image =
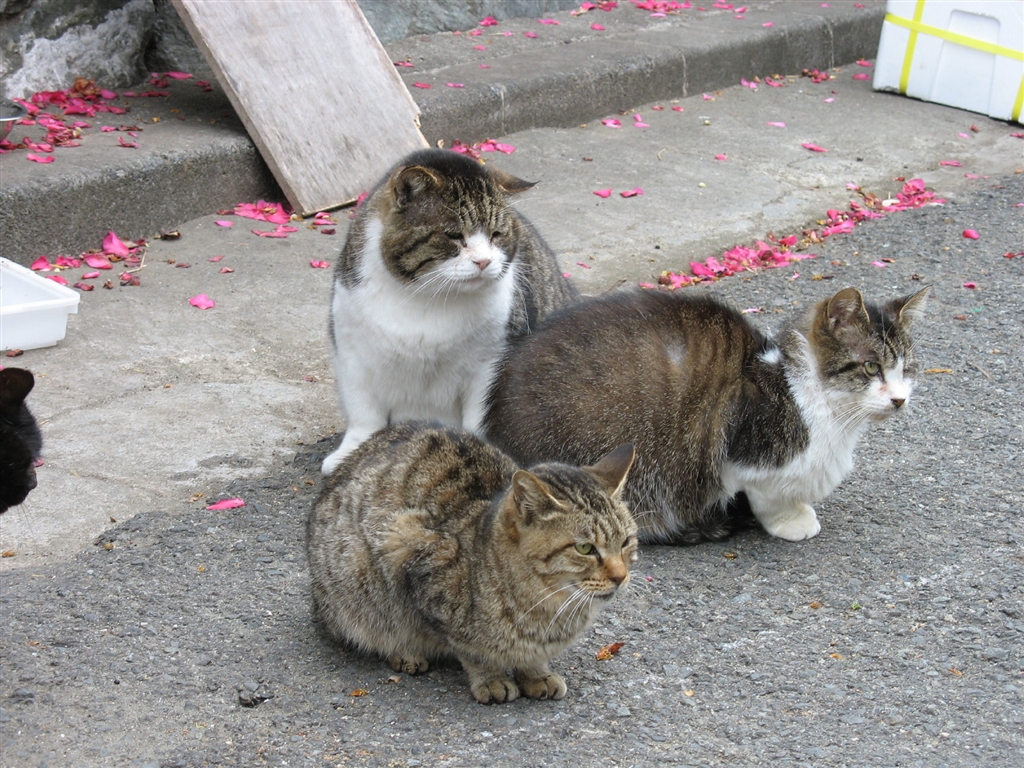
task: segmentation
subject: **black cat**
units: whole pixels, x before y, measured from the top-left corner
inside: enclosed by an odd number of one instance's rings
[[[30,491],[37,486],[35,464],[41,452],[42,440],[37,423],[25,403],[25,399],[34,386],[34,377],[30,371],[17,368],[0,369],[0,514],[23,502]]]

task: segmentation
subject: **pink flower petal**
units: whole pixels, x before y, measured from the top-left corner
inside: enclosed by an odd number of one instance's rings
[[[563,278],[570,279],[573,275],[569,272],[563,272],[562,275]]]
[[[584,262],[576,262],[577,266],[578,266],[585,269],[591,269],[590,265]]]
[[[476,50],[478,50],[482,51],[487,50],[487,46],[483,45],[475,45],[472,47]]]
[[[224,256],[220,255],[216,255],[208,259],[208,262],[218,262],[222,260]]]
[[[100,276],[100,271],[91,271],[86,273],[83,273],[82,278],[83,280],[88,279],[94,279]]]
[[[94,254],[85,254],[83,259],[87,265],[95,269],[104,270],[112,269],[112,266],[106,256]]]
[[[678,112],[682,112],[684,111],[684,107],[680,106],[674,106],[673,105],[672,110]]]
[[[204,310],[215,307],[216,303],[206,294],[199,294],[189,299],[189,304],[199,309]]]
[[[762,27],[769,28],[774,26],[774,22],[769,21],[769,22],[762,23]]]
[[[415,82],[412,84],[414,88],[415,87],[423,89],[429,89],[432,87],[430,84],[419,82]]]
[[[549,19],[538,19],[538,23],[545,25],[560,25],[560,22],[556,20],[548,18]]]
[[[939,162],[939,166],[962,167],[962,163],[960,161],[952,160],[944,160]]]
[[[608,187],[607,189],[595,190],[593,194],[602,198],[608,198],[612,193],[612,189]]]
[[[310,260],[310,267],[318,269],[326,269],[330,267],[330,263],[328,261],[320,260]]]
[[[479,22],[479,26],[497,26],[499,22],[492,16],[488,16],[483,19]]]
[[[883,262],[879,261],[876,260],[871,262],[872,265],[878,268],[886,268],[887,264]]]
[[[128,148],[138,148],[139,146],[138,142],[126,142],[122,136],[118,136],[118,142],[121,147]]]
[[[977,284],[974,282],[966,282],[962,284],[964,288],[973,290],[977,288]]]
[[[832,97],[829,97],[823,100],[824,103],[832,103],[836,100]]]
[[[179,80],[190,79],[194,76],[191,74],[177,71],[165,72],[165,76]]]
[[[725,154],[716,154],[713,158],[719,161],[724,161],[728,159],[728,156]]]
[[[771,121],[766,123],[767,125],[775,127],[784,128],[786,127],[786,123],[781,121]]]
[[[806,142],[801,144],[802,147],[810,151],[821,153],[827,152],[828,150],[817,145],[813,143]]]
[[[602,25],[598,23],[593,23],[590,28],[593,30],[598,31],[605,31],[606,28]]]
[[[72,287],[76,288],[85,292],[93,291],[95,287],[94,285],[81,282],[75,282]]]
[[[26,159],[37,163],[46,164],[53,163],[56,159],[51,155],[45,156],[41,156],[30,152],[26,154]]]
[[[621,121],[615,118],[608,118],[601,121],[603,125],[612,128],[617,128],[621,127]]]
[[[102,249],[103,253],[110,254],[122,257],[126,257],[131,254],[129,247],[112,231],[109,230],[102,243]]]
[[[465,86],[464,84],[460,83],[456,83],[448,82],[450,83],[446,83],[446,86],[450,88],[464,88]]]
[[[864,73],[859,73],[852,76],[852,79],[857,80],[867,80],[871,79],[871,75]]]
[[[398,67],[411,68],[414,66],[412,62],[406,61],[396,61],[392,63]]]
[[[68,282],[65,278],[59,275],[48,275],[44,277],[61,285],[67,286]]]
[[[40,256],[30,265],[30,269],[36,271],[46,271],[52,268],[47,256]]]
[[[218,220],[214,222],[217,226],[228,228],[226,227],[231,227],[235,224],[233,222],[224,220]]]
[[[643,195],[644,191],[642,188],[638,187],[633,189],[620,192],[620,196],[626,198]]]
[[[492,65],[480,63],[482,64],[478,64],[478,68],[484,69],[488,69],[492,67],[490,66]]]
[[[642,128],[640,129],[651,127],[647,123],[640,121],[634,121],[633,127],[638,128]]]
[[[965,229],[963,232],[963,237],[967,239],[977,240],[980,236],[976,230],[972,229]]]
[[[538,37],[538,33],[530,31],[527,31],[522,34],[526,37],[532,39]]]
[[[219,501],[206,507],[206,510],[211,511],[220,511],[244,507],[247,504],[240,498],[232,498]]]

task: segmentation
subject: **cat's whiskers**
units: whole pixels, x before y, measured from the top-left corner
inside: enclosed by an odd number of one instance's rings
[[[535,609],[547,600],[560,592],[574,588],[574,585],[566,585],[561,587],[547,587],[550,591],[539,600],[516,619],[515,623],[519,623],[524,619]]]
[[[566,610],[572,607],[572,611],[567,614],[565,619],[568,620],[580,611],[584,603],[589,598],[591,602],[594,596],[582,588],[577,586],[572,594],[555,613],[547,626],[546,631],[549,633],[555,623]]]

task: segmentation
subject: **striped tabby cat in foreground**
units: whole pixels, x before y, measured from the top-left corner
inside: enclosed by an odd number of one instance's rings
[[[880,304],[865,302],[857,289],[847,288],[816,304],[773,338],[766,337],[741,314],[706,294],[624,291],[579,304],[554,317],[544,328],[514,346],[492,392],[486,434],[518,462],[557,461],[584,463],[622,442],[633,442],[637,456],[624,497],[637,516],[643,541],[688,543],[726,538],[739,525],[737,494],[744,493],[753,514],[769,534],[796,542],[817,535],[821,527],[811,504],[825,498],[852,470],[855,444],[869,426],[902,410],[911,394],[917,367],[909,327],[924,311],[927,290]]]
[[[418,151],[405,158],[387,174],[358,211],[335,269],[330,328],[337,392],[348,425],[341,446],[325,459],[322,473],[329,474],[345,456],[377,430],[403,419],[434,419],[476,432],[482,427],[487,392],[508,339],[528,332],[544,317],[575,298],[576,292],[562,275],[553,254],[529,223],[509,205],[510,197],[534,185],[448,149]]]
[[[512,701],[518,697],[562,699],[567,691],[563,680],[547,663],[585,630],[598,611],[629,581],[629,568],[637,553],[637,528],[630,511],[617,499],[633,459],[633,446],[620,446],[589,468],[549,463],[522,470],[506,455],[464,430],[403,423],[378,432],[352,453],[327,480],[306,526],[315,619],[332,638],[387,657],[394,670],[414,674],[426,671],[430,659],[455,656],[467,671],[473,697],[481,703]]]

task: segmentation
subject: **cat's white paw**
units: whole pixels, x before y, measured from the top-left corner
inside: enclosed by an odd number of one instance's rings
[[[347,430],[339,447],[324,459],[321,469],[322,476],[330,476],[346,457],[362,444],[375,430],[371,428],[358,429],[351,427]]]
[[[767,532],[771,535],[791,541],[800,541],[814,537],[820,532],[821,527],[813,508],[807,504],[802,504],[793,509],[780,512],[775,512],[770,515],[756,515]]]

